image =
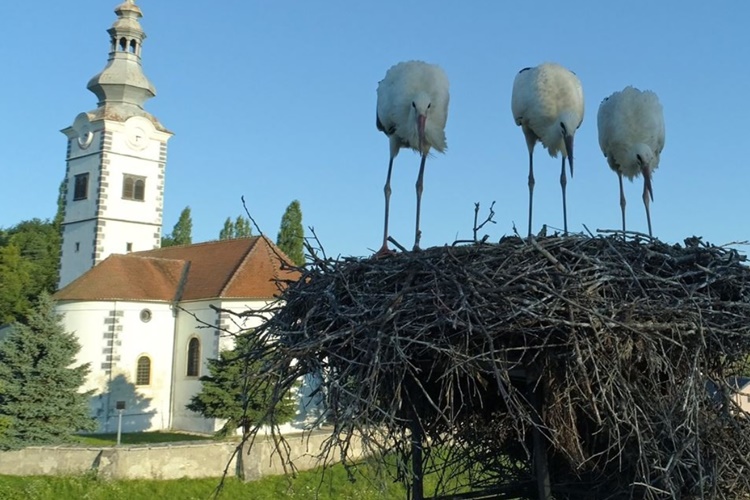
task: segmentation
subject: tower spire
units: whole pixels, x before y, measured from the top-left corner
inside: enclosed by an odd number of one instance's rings
[[[156,91],[153,85],[143,73],[141,61],[142,45],[146,35],[141,26],[139,20],[143,14],[133,0],[126,0],[115,8],[118,18],[107,31],[110,35],[110,50],[108,62],[104,70],[89,81],[87,88],[98,97],[98,108],[112,108],[121,116],[143,115],[137,111],[142,110],[145,101],[155,96]]]

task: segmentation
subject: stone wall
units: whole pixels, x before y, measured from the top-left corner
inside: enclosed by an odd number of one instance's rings
[[[189,442],[142,446],[105,447],[31,447],[14,451],[0,452],[0,475],[79,475],[93,472],[99,477],[106,479],[165,479],[221,477],[226,469],[229,476],[237,476],[246,480],[254,480],[267,475],[284,474],[284,466],[270,438],[259,437],[248,452],[233,456],[237,442]],[[290,457],[297,469],[308,470],[319,464],[315,457],[320,453],[320,446],[330,434],[321,432],[312,434],[285,436],[290,448]],[[361,444],[353,443],[352,452],[361,456]]]

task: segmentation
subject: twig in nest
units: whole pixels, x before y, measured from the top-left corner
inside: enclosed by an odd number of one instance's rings
[[[476,244],[478,241],[478,231],[488,223],[496,223],[493,219],[495,214],[494,209],[495,201],[493,201],[490,206],[488,215],[484,221],[480,224],[478,224],[478,218],[480,203],[478,202],[475,203],[474,212],[473,239]],[[487,236],[483,237],[483,242],[487,240]]]

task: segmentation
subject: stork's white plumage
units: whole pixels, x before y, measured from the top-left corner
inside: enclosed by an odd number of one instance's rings
[[[623,90],[612,94],[600,104],[597,121],[600,146],[611,169],[618,173],[623,232],[625,232],[625,210],[626,202],[624,194],[622,176],[627,176],[630,180],[642,173],[644,180],[643,200],[646,211],[649,235],[652,235],[649,201],[653,201],[652,172],[658,167],[661,153],[665,143],[665,128],[662,107],[656,94],[650,91],[644,91],[628,86]]]
[[[379,82],[377,90],[377,104],[376,127],[390,138],[390,157],[385,188],[385,219],[383,243],[379,253],[388,252],[387,246],[389,214],[389,203],[391,192],[390,183],[393,161],[402,147],[410,148],[420,153],[421,161],[416,187],[417,196],[415,241],[414,248],[418,249],[421,235],[420,226],[421,197],[423,189],[423,178],[426,158],[431,148],[443,153],[446,148],[446,140],[444,130],[447,119],[449,99],[449,83],[445,72],[438,66],[420,61],[409,61],[396,64],[387,71],[383,80]]]
[[[567,157],[571,176],[573,176],[573,146],[575,133],[582,123],[584,114],[584,102],[581,82],[574,73],[560,65],[553,63],[544,63],[538,66],[521,70],[516,77],[513,86],[511,106],[515,123],[522,128],[529,152],[529,222],[528,233],[531,237],[532,225],[533,191],[535,181],[533,171],[533,148],[539,140],[552,157],[557,157],[558,152],[562,153],[562,166],[560,180],[562,191],[564,230],[567,235],[567,218],[565,161]]]

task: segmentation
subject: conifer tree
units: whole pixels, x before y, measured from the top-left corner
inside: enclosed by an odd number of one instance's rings
[[[302,212],[299,200],[294,200],[287,208],[282,217],[280,228],[277,238],[277,246],[291,259],[293,263],[299,266],[303,265],[305,261],[304,252],[304,233],[302,223]]]
[[[252,236],[252,227],[250,219],[239,214],[235,221],[232,221],[230,217],[227,218],[219,235],[219,240],[223,240],[247,237]]]
[[[252,227],[249,218],[239,215],[235,221],[234,226],[234,237],[239,238],[248,237],[252,235]]]
[[[16,448],[32,445],[61,443],[69,440],[77,431],[94,430],[97,426],[89,414],[88,400],[90,393],[79,392],[89,371],[89,364],[73,366],[80,346],[73,334],[64,331],[60,315],[55,312],[53,302],[47,293],[42,293],[35,307],[31,310],[25,323],[14,323],[10,333],[0,344],[0,428],[0,448]]]
[[[223,240],[232,239],[234,234],[234,224],[229,216],[224,223],[224,225],[219,235],[219,240]]]
[[[181,213],[177,222],[174,226],[171,235],[162,237],[161,247],[165,247],[183,245],[190,245],[192,242],[192,225],[191,210],[188,205]]]

